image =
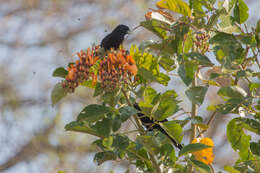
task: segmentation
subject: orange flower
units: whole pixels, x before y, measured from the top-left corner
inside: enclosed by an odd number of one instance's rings
[[[92,86],[95,86],[97,81],[97,74],[96,76],[93,72],[92,75]]]
[[[214,158],[213,150],[214,142],[213,143],[212,139],[208,138],[201,138],[203,139],[198,138],[194,138],[192,142],[193,143],[199,143],[204,144],[212,147],[204,149],[194,152],[193,153],[193,154],[197,160],[198,160],[205,163],[206,164],[211,164],[213,162]]]
[[[138,70],[137,71],[137,67],[134,63],[133,65],[126,64],[125,66],[125,70],[127,70],[133,74],[135,76],[136,75]]]

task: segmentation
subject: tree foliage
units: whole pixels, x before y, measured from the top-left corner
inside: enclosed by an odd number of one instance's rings
[[[87,105],[79,114],[77,120],[66,125],[66,130],[87,133],[99,138],[93,143],[100,148],[101,152],[96,153],[94,160],[99,165],[108,160],[126,159],[136,166],[137,170],[145,172],[166,172],[172,168],[175,172],[213,172],[212,162],[205,161],[205,157],[213,157],[212,149],[213,145],[200,142],[199,137],[205,141],[204,134],[210,126],[216,115],[227,116],[231,113],[237,115],[228,124],[226,128],[227,138],[232,148],[239,154],[239,158],[234,165],[226,165],[225,170],[231,172],[260,172],[260,162],[259,153],[260,141],[252,141],[252,134],[259,137],[260,131],[260,86],[259,82],[260,76],[259,50],[260,40],[259,32],[260,24],[258,20],[255,27],[249,30],[245,23],[248,17],[248,7],[243,0],[218,1],[214,0],[205,1],[197,0],[191,0],[187,3],[181,0],[161,0],[156,3],[158,9],[147,12],[145,21],[140,22],[140,25],[158,36],[158,41],[145,41],[138,46],[132,45],[128,55],[124,49],[114,50],[104,54],[96,54],[97,47],[79,54],[80,61],[70,64],[68,69],[59,68],[54,71],[53,76],[66,79],[54,87],[52,95],[52,103],[55,104],[68,93],[73,91],[79,85],[93,88],[95,92],[93,97],[100,97],[101,104]],[[138,111],[133,106],[137,100],[141,100],[139,105],[146,116],[154,120],[156,124],[160,124],[169,135],[184,146],[180,151],[175,150],[166,136],[156,131],[146,131],[138,119],[137,115]],[[205,96],[211,86],[218,87],[217,95],[223,98],[222,104],[209,105],[208,110],[213,111],[208,123],[198,115],[198,110],[205,100]],[[192,109],[189,113],[183,111],[179,104],[181,100],[177,99],[178,94],[169,83],[171,78],[170,73],[177,72],[176,77],[180,78],[186,86],[185,93],[190,102]],[[130,139],[128,135],[131,131],[121,131],[120,126],[129,119],[135,125],[137,134],[135,139]],[[190,143],[183,143],[183,128],[190,124]],[[183,120],[176,119],[165,122],[161,121],[182,112],[190,117]],[[150,86],[151,83],[157,83],[168,88],[161,94]],[[84,58],[86,53],[86,69],[81,68]],[[181,14],[179,18],[173,19],[172,12]],[[209,76],[201,75],[204,70],[208,71]],[[199,159],[200,153],[203,159]],[[194,143],[194,139],[199,140]]]

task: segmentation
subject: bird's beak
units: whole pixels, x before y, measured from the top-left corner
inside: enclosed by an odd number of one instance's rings
[[[132,34],[133,31],[129,30],[128,29],[127,34]]]

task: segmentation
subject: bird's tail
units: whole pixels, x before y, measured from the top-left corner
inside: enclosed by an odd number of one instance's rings
[[[175,147],[179,148],[181,150],[183,147],[181,144],[177,143],[175,139],[173,139],[160,125],[159,128],[156,128],[165,135],[171,140]]]
[[[154,124],[154,122],[148,117],[144,117],[144,114],[140,113],[137,114],[138,116],[141,120],[143,125],[146,126],[146,127],[148,130],[156,129],[163,133],[164,134],[171,140],[175,147],[179,148],[181,150],[183,146],[175,141],[162,127],[158,124]],[[137,110],[141,111],[141,109],[137,103],[135,103],[134,106]],[[161,121],[159,122],[162,122],[169,121],[166,119]],[[149,125],[145,125],[147,124],[145,123],[151,124]],[[151,127],[153,128],[152,129],[148,128]],[[152,126],[151,125],[152,124]]]

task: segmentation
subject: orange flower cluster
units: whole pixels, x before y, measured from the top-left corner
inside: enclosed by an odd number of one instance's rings
[[[212,147],[204,149],[194,152],[193,153],[193,154],[197,160],[198,160],[205,163],[206,164],[211,164],[213,162],[214,158],[213,150],[214,142],[213,143],[212,139],[208,138],[201,138],[203,139],[198,138],[194,138],[192,142],[193,143],[201,143]]]
[[[79,60],[76,61],[75,64],[70,64],[68,68],[68,73],[65,79],[66,79],[62,84],[64,89],[65,88],[69,88],[69,92],[74,92],[74,89],[82,82],[89,79],[89,75],[90,77],[91,75],[94,80],[96,77],[94,73],[90,71],[90,69],[96,62],[99,58],[98,56],[98,52],[99,46],[96,46],[91,49],[89,48],[85,51],[81,50],[81,51],[77,53]]]
[[[126,84],[133,79],[131,78],[137,74],[137,67],[135,62],[132,56],[128,55],[127,51],[120,49],[121,50],[113,51],[113,50],[107,54],[107,57],[103,59],[100,63],[99,70],[99,74],[101,82],[101,87],[108,91],[112,90],[119,87],[122,83]]]
[[[78,85],[84,81],[92,77],[92,83],[94,86],[99,78],[101,83],[101,87],[107,91],[113,90],[117,88],[122,84],[128,84],[133,78],[137,73],[137,67],[133,57],[128,54],[127,51],[122,49],[118,50],[112,50],[108,52],[101,58],[102,53],[99,53],[99,46],[96,46],[91,49],[90,48],[86,51],[82,51],[77,54],[79,58],[74,64],[70,64],[68,68],[68,73],[66,77],[66,80],[62,83],[64,88],[69,88],[69,92],[73,92]],[[98,71],[96,75],[91,68],[99,59],[101,60],[99,64]]]

